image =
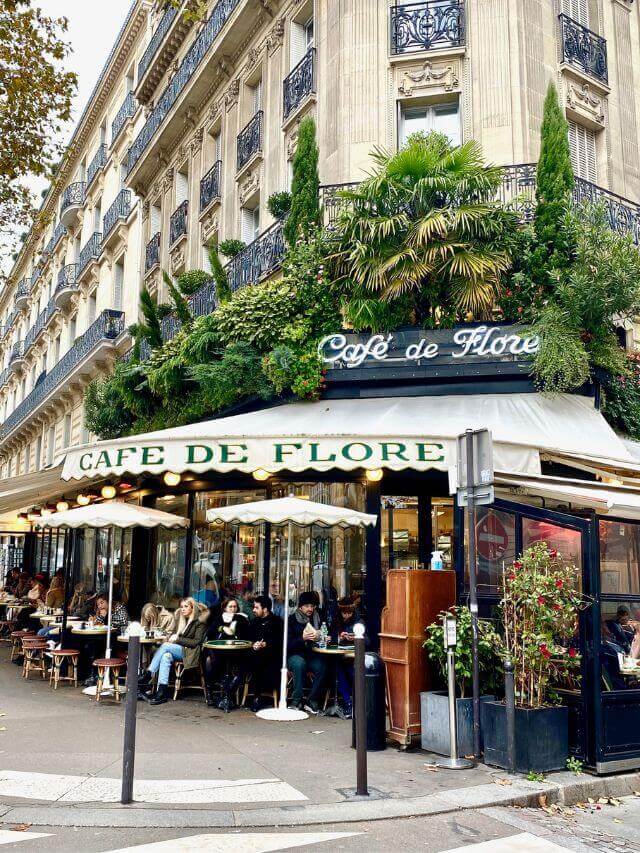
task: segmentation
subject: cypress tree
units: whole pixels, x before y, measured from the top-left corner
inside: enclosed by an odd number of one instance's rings
[[[293,246],[300,237],[306,238],[320,223],[319,183],[318,162],[319,153],[317,145],[315,124],[312,118],[307,117],[300,123],[296,153],[293,162],[293,176],[291,194],[291,209],[284,226],[284,235],[289,246]]]

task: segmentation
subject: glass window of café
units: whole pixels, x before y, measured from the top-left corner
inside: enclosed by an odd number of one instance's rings
[[[174,610],[184,594],[187,545],[187,530],[183,528],[177,529],[160,528],[155,531],[155,548],[152,554],[153,559],[149,582],[149,601]],[[187,518],[189,517],[189,495],[163,495],[156,498],[155,507],[159,510]]]
[[[454,522],[453,498],[427,498],[423,501],[415,496],[381,496],[381,523],[380,531],[381,539],[382,571],[384,577],[390,568],[398,569],[428,567],[432,551],[441,551],[444,569],[451,569],[453,564]]]
[[[58,570],[64,567],[65,530],[45,529],[34,534],[35,539],[33,557],[33,565],[24,567],[33,574],[41,572],[51,576]]]

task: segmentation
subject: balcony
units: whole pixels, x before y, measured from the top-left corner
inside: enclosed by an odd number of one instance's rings
[[[559,18],[561,33],[562,62],[575,68],[603,84],[608,86],[608,75],[607,44],[605,39],[563,14],[559,14]]]
[[[214,201],[219,201],[221,197],[220,185],[221,179],[221,168],[222,164],[219,159],[200,181],[200,211],[201,215]]]
[[[31,289],[31,280],[23,279],[18,285],[14,297],[14,308],[19,311],[28,306]]]
[[[186,16],[176,6],[170,5],[165,11],[152,35],[148,45],[138,65],[137,78],[137,93],[140,103],[146,103],[150,100],[159,81],[174,58],[192,24],[191,20]]]
[[[216,286],[214,280],[206,283],[194,294],[187,299],[193,318],[209,315],[214,311],[218,304]],[[161,330],[163,341],[166,342],[174,338],[181,327],[181,323],[173,313],[163,318],[161,322]],[[144,360],[150,356],[150,349],[148,344],[143,344],[141,353]]]
[[[285,254],[285,246],[282,228],[282,222],[278,221],[257,238],[229,262],[225,268],[228,278],[230,289],[235,291],[245,286],[256,283],[267,277],[280,267]]]
[[[239,171],[247,165],[262,148],[263,122],[263,111],[258,111],[238,135],[237,140],[237,170]]]
[[[60,241],[67,232],[67,230],[63,224],[59,222],[54,229],[51,237],[45,246],[43,253],[43,257],[49,257],[56,249]]]
[[[311,95],[315,93],[315,49],[311,48],[283,81],[283,118],[286,122]]]
[[[61,310],[65,309],[70,303],[74,294],[77,293],[78,288],[76,283],[78,264],[70,264],[62,268],[58,275],[57,285],[53,297],[56,307]]]
[[[116,226],[120,223],[126,221],[131,212],[131,191],[127,189],[122,189],[118,194],[115,200],[107,211],[103,219],[103,228],[102,247],[106,248],[111,239],[117,232]]]
[[[76,278],[76,282],[79,284],[87,271],[91,269],[93,263],[98,261],[102,251],[102,234],[99,232],[94,232],[80,252],[77,265]]]
[[[109,309],[104,311],[82,336],[78,338],[74,344],[62,358],[5,420],[0,431],[0,440],[4,440],[30,416],[34,413],[54,394],[59,395],[76,372],[85,365],[89,357],[96,361],[114,349],[114,341],[124,332],[124,312]]]
[[[13,346],[11,352],[9,366],[10,370],[16,372],[21,371],[25,362],[24,341],[17,341]]]
[[[188,201],[184,200],[170,217],[170,225],[169,244],[171,248],[182,238],[187,236]]]
[[[425,0],[420,2],[390,7],[390,53],[395,56],[424,51],[438,50],[465,46],[465,11],[464,0]]]
[[[2,335],[4,339],[10,332],[13,326],[14,322],[21,312],[14,307],[11,312],[7,316],[6,322],[2,330]]]
[[[25,355],[37,340],[46,327],[46,326],[52,314],[46,306],[39,314],[32,326],[25,337],[24,345]]]
[[[63,193],[60,211],[60,222],[67,228],[71,227],[75,222],[84,205],[86,190],[86,182],[76,182],[69,185]]]
[[[108,158],[108,152],[107,145],[103,143],[99,147],[95,155],[89,165],[87,171],[87,180],[86,184],[87,188],[91,185],[96,176],[104,169]]]
[[[260,7],[257,0],[218,0],[209,17],[201,26],[200,32],[191,45],[178,69],[166,87],[157,98],[155,107],[128,151],[128,176],[130,181],[146,180],[156,167],[152,156],[142,156],[152,154],[161,147],[170,150],[184,132],[183,112],[187,101],[197,109],[219,70],[214,67],[223,55],[233,56],[250,34]],[[233,14],[242,4],[248,14],[237,15],[233,26],[226,26]],[[178,100],[181,108],[180,115],[177,108]]]
[[[157,232],[148,243],[145,250],[145,276],[160,265],[161,237],[160,232]]]
[[[129,119],[133,117],[137,111],[138,105],[133,92],[129,92],[112,123],[111,132],[111,146],[113,146]]]

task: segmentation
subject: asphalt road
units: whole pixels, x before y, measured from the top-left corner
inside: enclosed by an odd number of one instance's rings
[[[158,830],[64,829],[52,827],[19,827],[4,825],[0,826],[0,848],[25,853],[47,853],[51,851],[87,853],[132,850],[142,853],[196,850],[214,853],[261,853],[299,849],[307,851],[365,851],[369,853],[400,850],[406,853],[441,853],[464,850],[474,853],[561,853],[566,850],[623,853],[640,850],[640,798],[626,798],[619,806],[604,804],[599,808],[572,809],[565,813],[548,814],[540,809],[497,808],[413,819],[382,821],[368,823],[314,826],[260,832],[228,830]]]

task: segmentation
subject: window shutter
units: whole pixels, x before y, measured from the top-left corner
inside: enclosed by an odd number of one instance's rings
[[[290,68],[293,69],[301,60],[304,56],[306,51],[306,34],[304,25],[292,21],[290,33]]]
[[[122,263],[117,263],[115,266],[113,293],[113,307],[117,310],[121,310],[122,306],[124,269]]]
[[[254,110],[254,115],[259,112],[262,108],[262,80],[259,80],[253,88]]]
[[[562,0],[562,12],[585,27],[589,27],[589,17],[588,0]]]
[[[572,164],[575,176],[593,183],[597,183],[596,148],[595,132],[577,123],[569,121],[569,140]]]
[[[155,205],[151,206],[150,217],[151,232],[150,236],[152,237],[161,231],[161,211],[159,207]]]
[[[247,208],[241,208],[241,233],[243,242],[248,244],[254,241],[255,235],[255,229],[254,210]]]

